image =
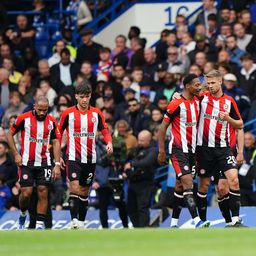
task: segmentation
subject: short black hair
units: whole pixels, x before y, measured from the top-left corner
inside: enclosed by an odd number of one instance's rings
[[[184,78],[183,83],[184,87],[185,86],[190,83],[192,83],[190,82],[196,78],[198,78],[198,76],[194,74],[189,74]]]
[[[78,84],[75,88],[75,94],[87,94],[92,93],[92,89],[90,83],[89,84],[88,80],[83,80],[82,82]]]

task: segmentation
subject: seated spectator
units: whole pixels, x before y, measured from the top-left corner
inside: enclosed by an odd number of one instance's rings
[[[22,74],[15,69],[13,61],[11,58],[7,58],[7,57],[3,59],[3,67],[8,70],[10,75],[9,76],[9,81],[13,84],[17,85],[18,84],[20,79],[22,76]]]
[[[247,34],[246,33],[244,26],[240,23],[236,23],[234,26],[234,34],[236,35],[237,39],[237,45],[241,50],[246,51],[247,46],[248,46],[251,41],[253,37],[253,35]]]
[[[50,81],[44,80],[43,79],[40,83],[39,88],[41,88],[44,94],[47,98],[49,102],[49,107],[53,107],[55,98],[57,97],[57,95],[55,91],[51,86],[49,82]]]
[[[24,68],[26,69],[33,68],[37,68],[39,59],[35,48],[34,46],[26,46],[24,50],[22,55],[22,59],[24,64]],[[15,67],[17,68],[16,65]]]
[[[18,115],[22,114],[26,106],[21,100],[21,98],[19,92],[15,91],[14,91],[10,93],[9,98],[9,105],[7,109],[6,107],[5,113],[2,120],[2,126],[4,129],[8,129],[9,127],[9,120],[11,116],[15,115],[19,116]]]
[[[161,125],[163,117],[163,113],[162,113],[161,109],[156,108],[152,110],[151,119],[149,123],[149,131],[153,134],[156,129]]]
[[[140,38],[135,37],[131,39],[131,48],[133,52],[133,55],[131,57],[131,69],[133,69],[135,67],[141,67],[145,64],[144,53],[144,43],[142,39]]]
[[[32,96],[36,89],[36,87],[32,86],[31,83],[31,77],[28,75],[23,75],[20,80],[18,86],[18,91],[21,97],[22,102],[25,102],[23,103],[28,104],[30,101]]]
[[[249,97],[245,95],[242,89],[237,86],[237,80],[236,76],[230,73],[225,75],[224,76],[223,85],[224,83],[223,93],[225,93],[235,99],[236,102],[241,115],[244,122],[246,122],[248,117],[249,111],[251,106]]]

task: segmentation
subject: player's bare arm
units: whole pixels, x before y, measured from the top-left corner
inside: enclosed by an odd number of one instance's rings
[[[169,125],[166,121],[163,121],[160,128],[158,135],[159,145],[158,160],[159,164],[163,165],[166,164],[166,160],[165,143],[165,137],[167,129]]]
[[[22,164],[22,158],[17,149],[15,143],[13,136],[16,134],[12,132],[14,131],[9,130],[7,136],[7,141],[9,145],[11,151],[15,159],[14,159],[16,164],[19,166],[23,165]]]
[[[55,161],[55,165],[52,172],[52,177],[54,180],[59,178],[61,174],[60,168],[61,170],[60,157],[60,153],[61,149],[60,147],[60,143],[59,139],[54,139],[53,141],[52,139],[53,149],[53,153]]]

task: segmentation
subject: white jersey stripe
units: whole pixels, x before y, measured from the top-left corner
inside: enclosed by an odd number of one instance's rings
[[[222,127],[220,137],[220,147],[227,147],[228,145],[227,146],[226,135],[226,130],[230,131],[229,130],[228,128],[227,130],[227,125],[228,125],[227,121],[224,121],[222,125]],[[226,110],[229,114],[230,113],[231,105],[231,101],[227,99],[225,99],[225,112]]]
[[[49,120],[48,128],[47,126],[46,129],[49,129],[49,132],[47,140],[48,141],[47,144],[48,145],[50,144],[50,139],[51,133],[54,128],[53,126],[53,122]],[[51,161],[50,154],[48,146],[47,146],[46,151],[45,155],[46,154],[47,161],[47,165],[50,166],[51,166]],[[52,127],[50,130],[49,127]]]
[[[197,131],[197,127],[198,126],[194,125],[192,127],[192,151],[194,154],[196,147],[196,143]],[[190,104],[190,108],[192,120],[192,123],[196,123],[197,122],[196,115],[196,111],[195,106],[192,102],[192,104]]]
[[[35,159],[34,166],[41,166],[42,162],[42,158],[41,156],[43,143],[36,143],[35,155]],[[43,141],[44,127],[44,121],[37,121],[37,141]]]
[[[188,144],[186,135],[186,131],[187,115],[187,110],[185,105],[183,101],[180,105],[180,130],[182,146],[182,149],[184,153],[188,153]]]
[[[22,164],[26,166],[27,166],[29,158],[30,143],[29,139],[30,139],[31,121],[29,116],[28,118],[25,118],[25,122],[24,127],[25,125],[24,138],[24,150],[22,158]]]
[[[95,138],[96,138],[95,136],[92,142],[92,163],[96,163],[96,145]],[[93,132],[95,135],[97,134],[98,120],[99,122],[98,117],[98,113],[94,112],[93,113],[92,112],[93,116],[96,120],[94,123]]]
[[[68,160],[76,161],[75,160],[75,155],[76,153],[75,146],[74,131],[75,133],[74,126],[75,119],[74,116],[74,112],[73,112],[69,114],[69,119],[68,117],[69,123],[69,150],[68,154],[69,156]]]
[[[87,149],[87,136],[81,136],[80,140],[81,146],[81,162],[83,163],[87,163],[87,154],[88,156]],[[86,113],[85,115],[80,114],[81,124],[81,131],[79,132],[84,133],[88,133],[88,128],[87,130],[88,124],[88,119],[87,121],[88,117]]]
[[[218,121],[214,119],[210,119],[210,122],[209,127],[210,127],[208,135],[208,147],[215,147],[215,133],[217,125],[217,123]],[[212,116],[218,117],[219,115],[219,101],[213,100],[213,105]]]
[[[203,139],[204,123],[204,117],[209,99],[207,96],[205,96],[202,101],[201,104],[200,118],[198,128],[198,134],[197,145],[201,146],[203,143]]]
[[[172,146],[174,139],[174,137],[172,133],[171,134],[171,139],[168,146],[169,152],[169,154],[172,154]],[[171,122],[169,128],[170,126],[170,133],[172,130],[172,125]]]

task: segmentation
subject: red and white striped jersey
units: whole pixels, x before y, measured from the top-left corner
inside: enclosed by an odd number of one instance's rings
[[[199,122],[198,127],[198,132],[197,145],[201,146],[214,147],[229,147],[229,129],[228,122],[220,119],[219,114],[220,111],[224,111],[229,113],[229,116],[238,121],[241,117],[236,103],[234,99],[228,95],[224,94],[219,98],[213,97],[208,91],[200,97],[201,107]]]
[[[14,125],[9,128],[14,134],[21,131],[22,143],[21,147],[22,165],[27,166],[51,166],[51,159],[49,150],[52,139],[60,139],[60,134],[56,120],[51,116],[47,114],[47,115],[44,121],[37,121],[34,111],[29,111],[17,117],[16,121]]]
[[[171,139],[169,145],[169,153],[172,154],[172,147],[181,148],[184,153],[188,153],[191,150],[194,154],[196,146],[197,129],[197,125],[199,114],[199,100],[195,97],[190,101],[181,96],[181,98],[172,100],[168,105],[166,113],[164,117],[165,122],[170,123]]]
[[[88,110],[84,112],[80,111],[77,106],[73,106],[73,107],[66,109],[63,113],[60,120],[60,130],[62,134],[66,129],[68,138],[67,145],[67,160],[75,161],[79,161],[82,163],[96,163],[96,145],[95,141],[96,135],[98,130],[102,131],[108,129],[106,123],[102,114],[100,110],[96,108],[90,106]]]

